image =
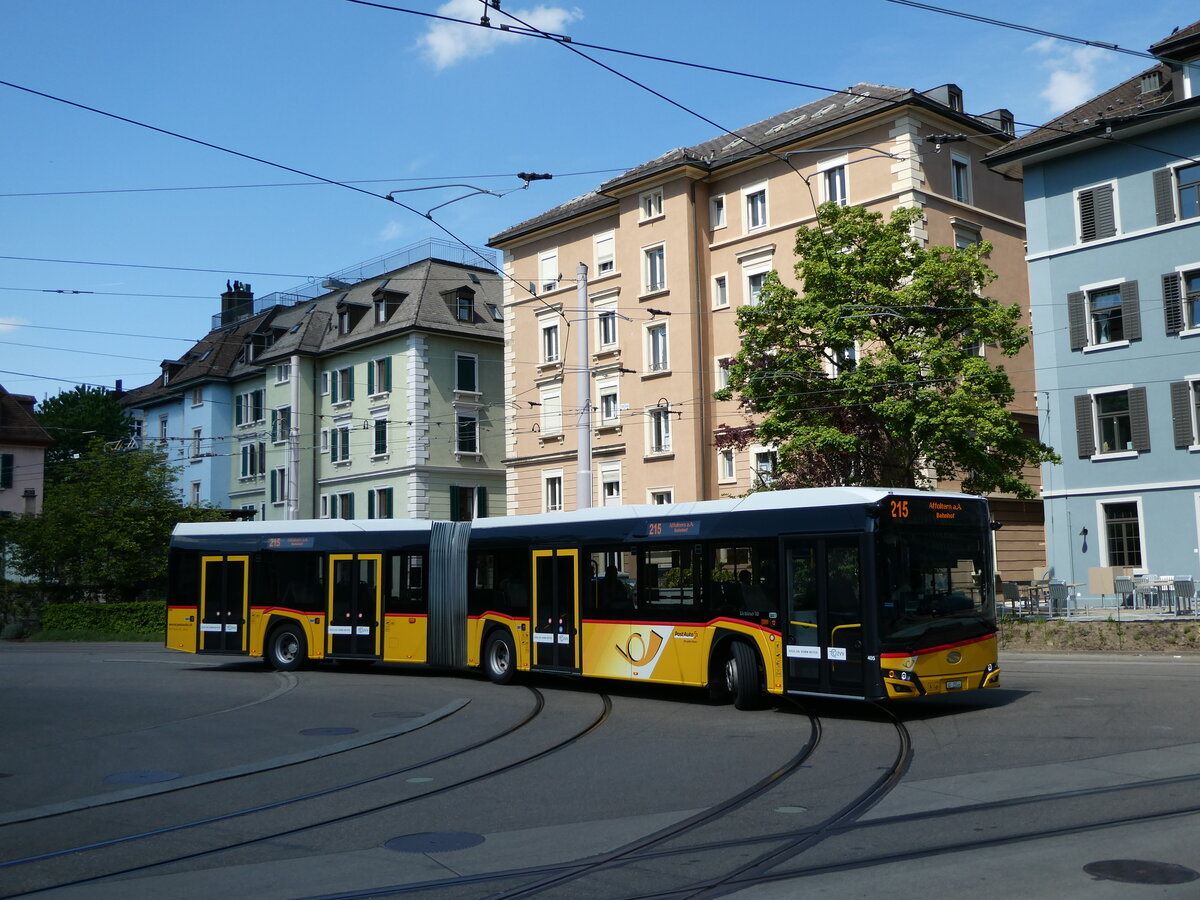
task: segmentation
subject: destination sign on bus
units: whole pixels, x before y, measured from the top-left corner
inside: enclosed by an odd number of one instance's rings
[[[293,550],[312,549],[314,546],[314,537],[310,536],[303,537],[299,536],[293,537],[269,537],[264,539],[264,546],[266,549],[285,550]]]
[[[910,497],[893,497],[885,501],[888,517],[894,520],[937,521],[949,522],[958,520],[965,508],[963,502],[955,500],[937,499],[925,499]]]
[[[669,537],[698,536],[700,532],[700,522],[693,520],[661,520],[646,522],[646,536],[651,537]]]

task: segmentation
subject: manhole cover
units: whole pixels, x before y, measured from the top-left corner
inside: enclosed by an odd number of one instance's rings
[[[465,832],[429,832],[400,836],[387,841],[382,845],[387,849],[401,852],[416,853],[446,852],[466,849],[483,843],[485,839],[481,834]]]
[[[1107,860],[1087,864],[1083,868],[1085,872],[1097,879],[1132,884],[1155,885],[1167,885],[1188,883],[1200,879],[1200,873],[1190,868],[1181,865],[1143,860]]]
[[[144,770],[116,773],[105,777],[103,782],[113,784],[130,784],[134,785],[160,783],[180,778],[180,773],[160,770]]]
[[[301,730],[299,734],[309,736],[332,736],[353,734],[358,732],[358,729],[349,727],[318,727]]]

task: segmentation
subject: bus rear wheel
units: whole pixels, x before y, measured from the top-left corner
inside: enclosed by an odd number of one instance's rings
[[[507,630],[497,630],[490,635],[486,644],[484,654],[484,667],[490,680],[496,684],[510,684],[516,676],[516,652],[515,645],[511,636]]]
[[[759,705],[761,692],[755,652],[749,645],[741,641],[734,641],[729,648],[730,652],[725,664],[725,685],[735,707],[740,710],[754,709]]]
[[[265,651],[266,658],[271,667],[278,671],[293,671],[299,668],[307,659],[307,648],[305,635],[301,627],[293,623],[284,623],[274,628],[269,634]]]

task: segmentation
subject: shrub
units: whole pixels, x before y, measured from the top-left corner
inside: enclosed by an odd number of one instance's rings
[[[48,606],[42,611],[42,628],[46,631],[86,631],[111,633],[124,632],[148,634],[165,632],[166,604],[162,600],[124,603],[82,603],[60,604]]]
[[[25,637],[25,626],[19,622],[13,622],[4,626],[0,633],[0,640],[16,640]]]

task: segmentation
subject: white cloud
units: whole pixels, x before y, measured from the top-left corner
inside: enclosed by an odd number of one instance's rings
[[[405,235],[406,229],[402,223],[394,219],[388,221],[380,231],[377,236],[377,240],[382,243],[391,243],[397,241]]]
[[[418,45],[426,58],[440,71],[464,59],[476,58],[493,52],[497,47],[524,39],[517,35],[501,30],[499,26],[504,23],[523,28],[502,10],[493,9],[489,5],[486,9],[492,28],[483,28],[438,21],[431,25],[427,33],[418,40]],[[535,29],[561,34],[567,24],[582,17],[580,10],[556,7],[539,6],[526,10],[513,10],[511,14]],[[481,0],[450,0],[437,10],[440,15],[477,23],[486,10]]]
[[[1040,96],[1046,101],[1050,115],[1056,115],[1079,105],[1100,93],[1108,84],[1098,85],[1097,78],[1100,73],[1107,74],[1100,66],[1100,62],[1105,56],[1105,51],[1100,48],[1084,46],[1073,47],[1051,38],[1045,38],[1034,44],[1031,49],[1046,57],[1042,65],[1049,73],[1046,85],[1040,92]]]

